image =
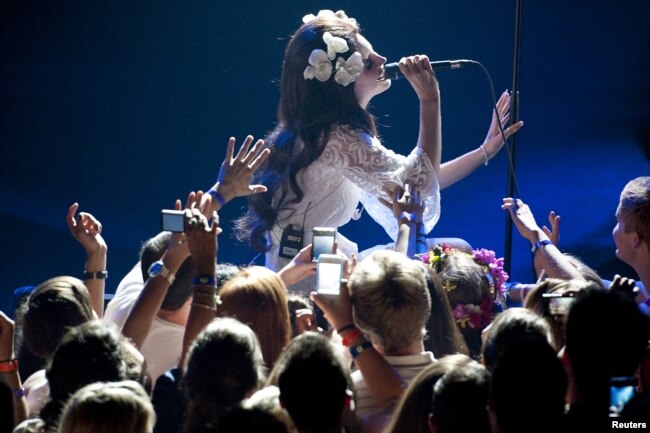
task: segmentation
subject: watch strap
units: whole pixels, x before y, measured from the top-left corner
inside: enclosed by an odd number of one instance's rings
[[[86,280],[91,279],[98,279],[102,280],[108,278],[108,272],[105,270],[101,271],[89,272],[85,271],[82,278]]]

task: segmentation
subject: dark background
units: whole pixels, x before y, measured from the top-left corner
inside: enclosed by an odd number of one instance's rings
[[[13,288],[62,274],[81,275],[85,253],[68,234],[64,215],[75,200],[101,220],[109,247],[109,293],[136,261],[140,242],[159,231],[160,208],[167,208],[191,190],[211,186],[224,155],[228,136],[263,135],[274,126],[283,51],[289,35],[300,25],[302,16],[324,8],[343,9],[361,22],[363,32],[378,52],[394,62],[404,55],[426,53],[433,59],[468,58],[482,62],[490,72],[498,94],[512,86],[515,1],[311,1],[112,1],[108,2],[4,0],[0,4],[0,309],[9,310]],[[551,208],[563,216],[561,248],[579,255],[608,278],[616,271],[634,276],[616,260],[611,235],[618,194],[629,178],[650,174],[647,151],[650,140],[650,26],[650,2],[645,0],[583,1],[523,1],[520,68],[521,118],[527,123],[518,136],[516,161],[519,190],[542,222]],[[487,166],[442,193],[442,218],[431,235],[463,237],[473,245],[504,252],[504,215],[499,206],[506,191],[506,155],[504,151]],[[442,93],[443,160],[448,160],[480,145],[490,121],[491,98],[486,80],[477,67],[438,73]],[[402,80],[372,102],[385,146],[407,153],[417,140],[418,103],[413,90]],[[225,232],[220,238],[219,260],[247,264],[256,254],[231,238],[230,222],[247,204],[240,198],[222,212]],[[382,229],[366,217],[341,229],[364,248],[388,240]],[[514,234],[513,280],[531,280],[529,246]]]

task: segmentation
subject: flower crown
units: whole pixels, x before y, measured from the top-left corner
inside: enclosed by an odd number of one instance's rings
[[[447,258],[454,254],[464,254],[472,257],[475,262],[483,268],[489,281],[490,289],[483,299],[480,305],[470,304],[457,304],[452,313],[458,325],[462,328],[468,326],[475,329],[481,329],[490,324],[496,313],[503,311],[503,303],[506,291],[505,284],[509,278],[508,274],[503,270],[503,258],[496,258],[495,251],[484,249],[473,250],[471,255],[467,253],[444,244],[435,247],[422,257],[423,262],[431,267],[437,272],[441,271]],[[455,285],[448,281],[444,281],[443,287],[447,293],[456,289]]]
[[[334,36],[329,32],[325,32],[322,36],[328,50],[314,49],[311,53],[308,59],[309,64],[303,73],[303,77],[310,80],[315,78],[319,81],[324,82],[328,80],[331,76],[333,71],[335,71],[334,80],[339,84],[346,86],[356,81],[363,68],[363,60],[361,54],[358,52],[353,53],[347,60],[340,56],[337,59],[337,55],[348,52],[349,48],[346,40],[342,38]],[[321,10],[316,17],[312,14],[305,15],[302,19],[303,23],[307,23],[318,18],[336,18],[346,20],[354,25],[357,25],[356,19],[347,17],[344,11],[339,10],[335,13],[330,10]]]

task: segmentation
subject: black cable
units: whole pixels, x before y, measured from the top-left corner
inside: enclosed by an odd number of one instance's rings
[[[493,83],[490,75],[486,68],[479,62],[472,60],[468,60],[473,64],[478,65],[483,72],[487,79],[490,89],[494,112],[496,115],[500,133],[504,142],[503,146],[506,148],[506,152],[508,159],[509,167],[512,173],[512,177],[514,182],[515,197],[521,198],[516,177],[513,160],[504,130],[502,122],[497,108],[497,103]]]

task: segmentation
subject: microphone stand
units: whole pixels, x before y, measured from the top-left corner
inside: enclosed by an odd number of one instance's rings
[[[513,68],[513,77],[512,92],[510,110],[510,116],[511,124],[516,124],[519,120],[519,59],[520,45],[521,23],[521,12],[522,0],[515,0],[515,24],[514,45]],[[509,157],[506,197],[518,198],[519,191],[516,187],[515,172],[515,152],[516,148],[517,134],[513,134],[506,144]],[[512,246],[512,219],[507,211],[505,214],[505,235],[504,258],[504,269],[510,276],[511,270]],[[516,188],[516,196],[514,193]]]

